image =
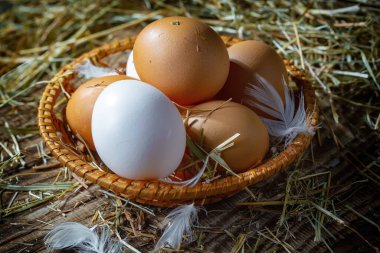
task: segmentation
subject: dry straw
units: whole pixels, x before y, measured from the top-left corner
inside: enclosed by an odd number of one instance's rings
[[[294,161],[300,157],[305,149],[309,146],[312,136],[304,135],[298,135],[286,149],[259,166],[239,174],[239,177],[233,176],[226,176],[207,183],[199,183],[193,187],[187,187],[156,181],[145,181],[129,180],[101,170],[91,165],[67,147],[72,145],[59,136],[66,136],[65,128],[60,120],[55,116],[55,110],[57,99],[63,90],[70,86],[70,81],[75,77],[74,70],[78,64],[83,63],[90,58],[99,61],[107,56],[123,51],[132,49],[135,39],[131,37],[102,46],[86,53],[61,69],[47,86],[41,98],[38,116],[38,123],[41,134],[52,154],[60,161],[62,165],[67,167],[77,175],[136,202],[158,206],[171,207],[183,204],[194,203],[201,205],[216,202],[243,190],[248,186],[264,180],[281,170],[288,168]],[[314,91],[304,72],[298,69],[287,60],[284,60],[290,76],[298,86],[303,87],[305,98],[305,106],[311,119],[311,126],[316,127],[318,118]],[[228,47],[240,40],[225,36],[223,38]]]

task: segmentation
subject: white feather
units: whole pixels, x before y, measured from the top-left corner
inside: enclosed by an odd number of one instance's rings
[[[54,250],[65,249],[73,249],[79,252],[84,253],[115,253],[122,252],[122,245],[118,242],[114,242],[110,240],[110,232],[108,228],[102,227],[100,232],[100,236],[94,231],[91,230],[85,226],[75,222],[66,222],[61,224],[60,224],[54,228],[46,235],[44,239],[47,246],[49,252]]]
[[[168,183],[176,184],[180,184],[184,186],[194,187],[200,180],[203,174],[207,167],[210,157],[214,160],[228,171],[234,174],[225,161],[221,158],[220,154],[225,150],[233,146],[234,145],[233,141],[240,136],[240,133],[237,133],[222,143],[220,144],[215,148],[207,155],[205,159],[202,167],[195,176],[194,176],[190,179],[183,181],[175,181],[169,178],[169,177],[159,180]]]
[[[82,64],[77,67],[76,72],[81,76],[87,79],[95,78],[100,77],[107,76],[118,75],[113,68],[106,68],[93,65],[90,60],[86,60],[86,62]]]
[[[265,79],[259,75],[255,74],[258,81],[258,85],[248,84],[245,90],[245,95],[242,101],[242,103],[252,108],[255,108],[276,119],[269,119],[265,117],[261,117],[261,118],[268,129],[270,135],[281,139],[285,139],[285,147],[289,145],[299,133],[313,135],[315,131],[315,128],[311,126],[311,116],[308,117],[304,106],[304,97],[302,92],[301,92],[298,106],[296,107],[293,91],[290,91],[284,77],[282,83],[284,88],[285,102],[285,106],[280,96],[274,87]]]
[[[174,181],[168,177],[160,180],[167,183],[177,184],[180,184],[184,186],[194,187],[199,181],[201,178],[204,172],[207,167],[209,161],[210,155],[206,156],[206,157],[202,167],[197,173],[197,174],[190,179],[182,181]]]
[[[192,237],[192,227],[198,220],[198,209],[192,204],[180,206],[176,208],[168,214],[164,220],[164,224],[166,224],[166,228],[164,232],[159,240],[156,245],[154,251],[158,251],[160,249],[164,247],[168,247],[178,250],[181,243],[183,236],[187,236],[191,241]]]

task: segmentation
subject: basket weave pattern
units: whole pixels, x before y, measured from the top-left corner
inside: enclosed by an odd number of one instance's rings
[[[38,114],[38,122],[40,133],[51,153],[65,166],[77,175],[129,199],[145,204],[166,207],[173,207],[181,204],[194,203],[201,205],[217,202],[242,190],[246,187],[266,179],[281,170],[285,169],[298,159],[310,144],[312,136],[299,134],[294,140],[284,151],[259,166],[238,175],[241,177],[227,176],[208,183],[199,183],[193,188],[156,181],[142,181],[125,179],[113,174],[102,171],[90,164],[70,150],[61,138],[66,133],[55,116],[54,107],[63,87],[68,87],[75,75],[74,71],[77,65],[84,62],[88,59],[100,60],[109,55],[119,52],[132,49],[135,39],[131,37],[99,47],[83,55],[61,69],[46,87],[40,102]],[[316,104],[314,91],[304,72],[298,69],[286,59],[284,61],[290,76],[298,86],[303,88],[306,109],[312,120],[311,125],[316,127],[318,120],[318,112]],[[225,36],[221,36],[227,47],[239,41],[238,39]]]

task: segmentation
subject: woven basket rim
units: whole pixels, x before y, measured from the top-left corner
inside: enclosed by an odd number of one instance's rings
[[[77,65],[84,62],[88,59],[95,59],[100,60],[107,56],[118,52],[132,49],[136,37],[128,37],[96,48],[84,54],[62,68],[45,88],[40,101],[38,113],[38,124],[41,135],[50,151],[62,164],[81,177],[124,196],[142,203],[160,206],[174,206],[180,204],[194,202],[198,204],[205,204],[215,202],[242,190],[246,187],[267,178],[281,170],[286,168],[302,155],[303,151],[309,146],[312,138],[310,135],[299,134],[287,148],[272,158],[257,166],[239,174],[240,177],[232,176],[226,176],[207,183],[200,182],[195,187],[189,187],[157,181],[147,181],[126,179],[113,174],[102,171],[90,165],[68,149],[63,144],[60,136],[63,130],[57,124],[57,120],[54,113],[54,106],[61,89],[75,76],[73,72]],[[283,59],[290,76],[304,92],[306,110],[311,119],[311,126],[317,126],[318,120],[318,109],[314,91],[304,72],[295,67],[289,60]],[[220,36],[228,46],[241,40],[228,36]]]

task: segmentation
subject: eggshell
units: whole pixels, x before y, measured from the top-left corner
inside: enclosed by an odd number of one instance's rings
[[[126,67],[126,75],[136,79],[136,80],[140,80],[140,77],[139,77],[137,72],[135,68],[133,57],[133,51],[131,51],[129,55]]]
[[[164,178],[173,173],[181,161],[185,150],[186,134],[182,119],[177,109],[169,99],[161,92],[152,86],[138,80],[125,80],[111,84],[100,94],[95,104],[92,119],[92,131],[95,147],[102,161],[114,172],[120,176],[138,180]]]
[[[283,76],[287,82],[288,80],[288,76],[286,68],[282,59],[273,48],[263,42],[250,40],[237,43],[228,48],[228,50],[230,61],[230,68],[227,80],[223,88],[217,96],[217,99],[221,99],[226,100],[230,98],[236,102],[241,103],[246,88],[248,83],[255,85],[259,84],[254,74],[258,74],[262,77],[267,80],[269,84],[272,84],[279,94],[284,103],[285,101],[284,89],[282,84]],[[262,116],[265,115],[258,110],[254,110]]]
[[[97,78],[92,79],[81,85],[78,88],[71,96],[68,102],[66,109],[66,118],[69,125],[72,131],[76,134],[79,134],[83,138],[90,149],[95,150],[91,130],[91,121],[93,108],[96,100],[98,96],[103,90],[106,86],[114,82],[128,79],[128,77],[123,75],[117,75],[113,76],[108,76]]]
[[[166,94],[170,99],[177,103],[184,105],[196,104],[211,98],[217,94],[224,84],[228,74],[229,66],[229,62],[227,50],[222,40],[215,31],[205,24],[195,19],[183,17],[168,17],[156,21],[150,24],[143,29],[138,36],[134,45],[134,63],[138,74],[142,81],[146,82],[156,87]]]
[[[191,137],[199,141],[201,137],[201,133],[203,128],[203,142],[210,150],[216,147],[237,133],[241,135],[234,140],[234,146],[227,149],[222,152],[222,157],[230,167],[236,172],[242,172],[260,163],[264,158],[269,148],[269,136],[266,128],[256,113],[244,106],[233,102],[217,101],[210,101],[196,106],[191,109],[192,113],[188,122],[188,132]]]

